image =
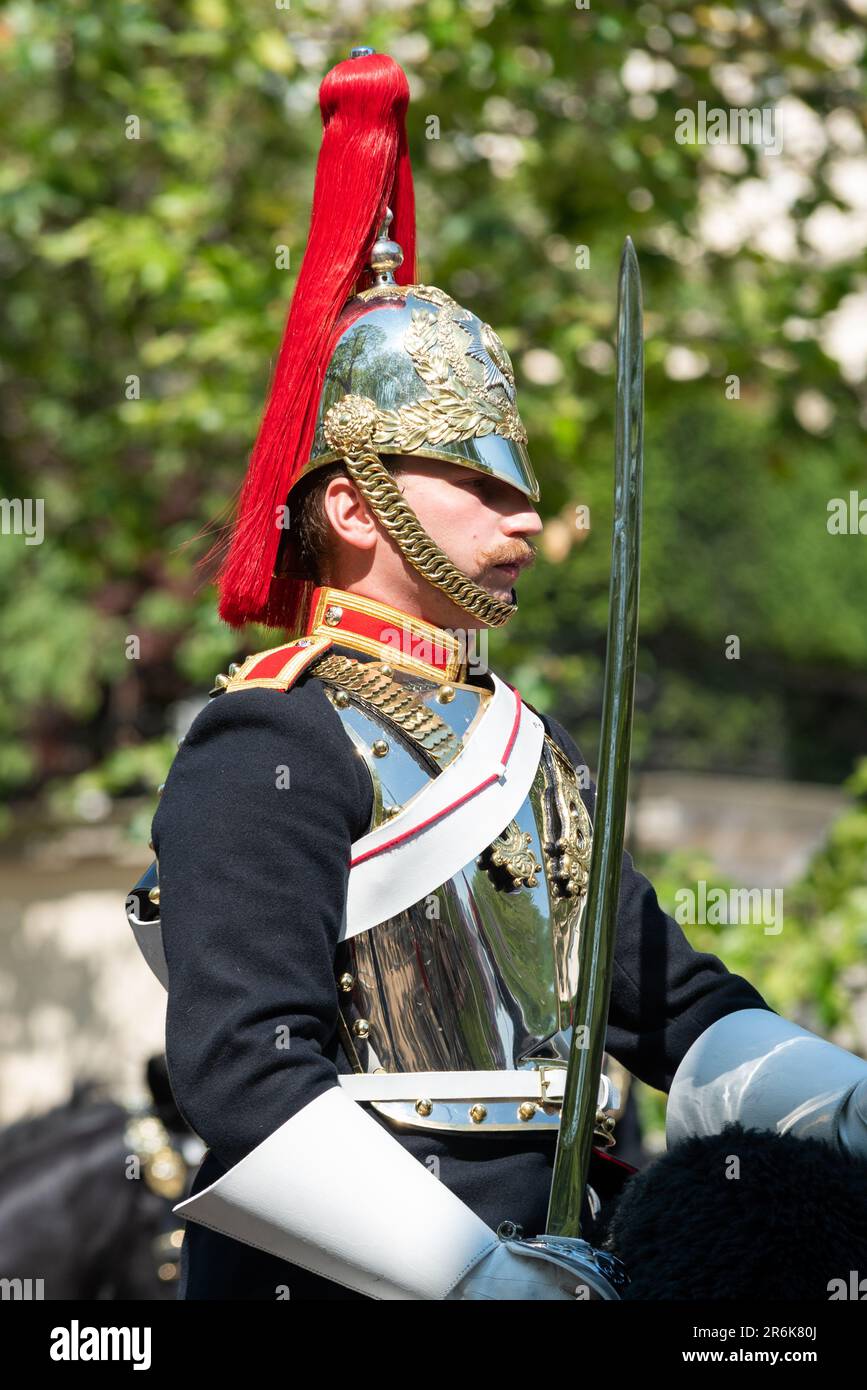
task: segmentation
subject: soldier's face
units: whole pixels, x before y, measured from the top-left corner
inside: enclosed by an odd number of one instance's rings
[[[458,569],[498,599],[509,602],[522,569],[532,562],[536,554],[529,538],[541,532],[542,522],[522,491],[478,470],[454,464],[400,455],[396,483],[426,532]],[[413,567],[364,501],[361,492],[345,474],[330,480],[324,496],[325,511],[334,534],[336,551],[326,582],[397,606],[441,627],[456,631],[483,628],[484,622],[475,620]]]
[[[533,562],[535,553],[529,538],[542,531],[541,519],[522,491],[492,476],[459,465],[433,460],[417,461],[404,454],[397,484],[425,530],[459,569],[497,598],[508,601],[521,571]],[[441,595],[444,606],[454,607],[445,595]]]

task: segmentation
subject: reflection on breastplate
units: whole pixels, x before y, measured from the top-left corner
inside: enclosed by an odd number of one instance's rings
[[[351,939],[341,947],[338,970],[345,1046],[355,1070],[389,1072],[507,1070],[530,1065],[530,1059],[565,1059],[569,1054],[571,1001],[577,988],[578,938],[589,873],[591,827],[574,768],[546,734],[539,766],[523,805],[500,835],[436,890],[392,918]],[[449,740],[438,736],[434,753],[406,732],[406,709],[400,725],[346,684],[330,682],[325,670],[316,670],[375,783],[373,828],[406,803],[471,735],[486,693],[475,686],[437,687],[434,683],[395,672],[392,679],[454,731],[453,747],[441,758]],[[332,662],[332,678],[341,673]]]
[[[350,942],[346,969],[352,977],[353,1030],[367,1041],[379,1065],[390,1071],[515,1068],[524,1058],[568,1056],[569,1008],[577,986],[577,940],[586,882],[590,835],[588,815],[549,739],[529,794],[515,819],[497,840],[433,893],[410,908]]]

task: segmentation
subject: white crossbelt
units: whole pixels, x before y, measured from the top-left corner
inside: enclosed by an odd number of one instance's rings
[[[548,1103],[562,1102],[565,1087],[566,1067],[526,1070],[349,1074],[339,1075],[340,1086],[357,1102],[377,1102],[426,1099],[435,1100],[493,1100],[497,1099],[532,1100]],[[600,1076],[598,1108],[617,1108],[619,1097],[609,1078],[604,1074]]]
[[[494,693],[482,718],[456,758],[437,774],[398,814],[354,842],[340,940],[349,939],[393,917],[436,890],[473,859],[503,831],[521,807],[539,767],[545,731],[541,718],[520,700],[515,691],[491,672]]]

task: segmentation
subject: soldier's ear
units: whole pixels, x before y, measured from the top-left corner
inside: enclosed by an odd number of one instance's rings
[[[361,491],[352,479],[344,475],[338,475],[328,483],[323,498],[323,509],[334,536],[340,541],[364,549],[372,548],[376,542],[378,531],[376,519]]]

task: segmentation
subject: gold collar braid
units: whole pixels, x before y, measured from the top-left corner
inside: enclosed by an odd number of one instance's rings
[[[345,455],[343,459],[351,478],[357,485],[371,509],[395,542],[406,559],[418,572],[468,613],[492,627],[503,626],[517,611],[516,605],[496,598],[457,568],[423,528],[415,514],[406,502],[395,480],[378,455],[364,451],[356,456]]]

